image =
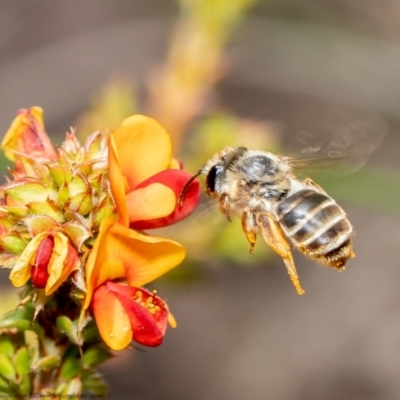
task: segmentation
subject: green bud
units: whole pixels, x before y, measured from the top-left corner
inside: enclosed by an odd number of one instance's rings
[[[45,202],[51,195],[51,191],[43,185],[41,183],[30,180],[27,179],[24,181],[11,182],[5,186],[5,193],[14,200],[23,204],[26,205],[32,202]]]
[[[82,393],[82,383],[80,378],[75,378],[70,381],[67,384],[61,394],[68,395],[69,400],[70,399],[75,399],[73,398],[79,399],[81,398],[80,394]]]
[[[71,170],[68,166],[64,165],[61,165],[57,163],[54,163],[50,165],[49,164],[49,168],[51,176],[54,180],[56,184],[60,187],[65,183],[71,181],[72,177]]]
[[[31,390],[31,382],[29,376],[26,376],[21,382],[19,385],[19,393],[23,395],[27,396],[30,394]]]
[[[16,328],[24,330],[27,329],[36,330],[32,326],[33,315],[34,313],[34,308],[32,304],[27,304],[15,310],[12,310],[0,317],[0,329],[5,328]]]
[[[112,357],[112,354],[108,348],[102,345],[94,345],[89,348],[84,352],[83,356],[83,360],[85,364],[91,367],[94,367],[101,364],[107,360]]]
[[[10,381],[14,381],[16,377],[16,372],[13,366],[13,364],[9,357],[5,355],[0,353],[0,376]]]
[[[112,201],[110,196],[105,196],[107,195],[103,194],[104,197],[99,201],[97,203],[95,208],[92,212],[93,216],[93,226],[97,229],[98,229],[103,219],[113,214],[115,210],[115,207]]]
[[[68,184],[69,192],[71,198],[81,194],[88,194],[91,192],[91,188],[87,179],[87,178],[82,175],[82,174],[78,173],[73,177],[72,181]]]
[[[82,215],[88,215],[93,208],[93,205],[92,194],[85,194],[81,200],[78,208],[78,212]],[[76,198],[73,198],[71,204],[73,203]],[[77,196],[78,199],[81,196]]]
[[[78,334],[78,332],[77,325],[72,322],[68,317],[64,316],[60,316],[59,318],[58,316],[56,323],[58,330],[62,333],[66,334],[72,343],[80,345],[82,341]]]
[[[65,380],[69,380],[74,378],[80,375],[82,371],[83,367],[82,364],[82,360],[75,357],[75,356],[71,355],[71,356],[66,358],[61,368],[60,377],[61,378]]]
[[[15,350],[13,342],[10,336],[6,334],[2,334],[1,336],[0,334],[0,353],[10,357],[13,355]]]
[[[82,376],[83,390],[89,392],[93,393],[98,396],[102,398],[108,398],[107,394],[109,393],[108,388],[106,383],[98,372],[91,370],[85,370]]]
[[[69,191],[67,183],[64,183],[61,187],[58,193],[57,198],[57,203],[62,205],[68,202],[69,200]]]
[[[9,385],[7,381],[0,376],[0,393],[9,393]]]
[[[30,370],[30,364],[29,353],[27,347],[20,347],[22,348],[18,349],[15,355],[14,360],[15,369],[18,375],[22,378],[24,378],[29,374]]]
[[[62,211],[58,209],[52,201],[49,200],[45,202],[31,202],[27,205],[30,213],[36,215],[46,215],[52,218],[56,221],[60,223],[64,220]]]
[[[21,238],[18,234],[14,233],[9,233],[11,234],[6,234],[1,236],[0,239],[0,246],[6,250],[8,252],[15,254],[20,254],[25,248],[27,244],[27,242]]]
[[[31,382],[29,374],[30,372],[30,367],[29,352],[26,347],[21,347],[15,355],[14,359],[15,369],[18,375],[18,382],[19,380],[18,390],[20,394],[28,395],[31,390]]]
[[[26,206],[22,205],[17,205],[19,206],[12,206],[2,207],[0,211],[7,212],[7,214],[13,217],[17,217],[22,218],[26,216],[28,212],[28,210]]]
[[[92,236],[92,234],[88,228],[82,224],[74,221],[66,222],[63,226],[63,232],[68,236],[78,249],[80,249],[82,245],[88,238]]]
[[[46,356],[38,360],[32,367],[33,370],[49,370],[59,366],[61,360],[60,357],[51,355],[52,356]]]
[[[31,236],[33,237],[43,232],[47,232],[53,228],[57,227],[58,225],[56,220],[47,215],[39,214],[41,215],[31,215],[25,218],[24,222]]]

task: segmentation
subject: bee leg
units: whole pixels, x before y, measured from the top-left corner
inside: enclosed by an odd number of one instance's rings
[[[230,205],[229,197],[227,193],[224,193],[220,196],[219,201],[219,209],[222,214],[226,216],[229,222],[231,222],[230,212],[230,208],[229,203]]]
[[[258,213],[257,222],[260,228],[261,234],[266,243],[280,256],[281,256],[287,269],[290,278],[296,290],[299,295],[305,293],[300,284],[299,278],[290,249],[290,246],[285,237],[281,228],[275,218],[271,215],[267,213]]]
[[[311,179],[310,178],[306,178],[304,181],[305,184],[314,188],[320,192],[325,193],[326,195],[326,191]]]
[[[254,231],[255,225],[255,223],[253,214],[249,209],[245,209],[241,216],[241,222],[242,228],[250,245],[250,251],[249,249],[250,254],[254,254],[254,248],[256,241],[257,236],[255,230]]]

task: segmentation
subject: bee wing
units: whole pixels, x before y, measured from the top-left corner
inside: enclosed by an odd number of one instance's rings
[[[343,126],[339,126],[332,135],[318,135],[307,132],[302,132],[297,140],[303,147],[301,154],[295,157],[286,157],[287,162],[295,169],[319,170],[324,169],[328,170],[339,165],[347,172],[353,172],[361,168],[366,162],[371,154],[380,144],[387,133],[387,126],[382,119],[371,121],[362,121],[348,124]]]

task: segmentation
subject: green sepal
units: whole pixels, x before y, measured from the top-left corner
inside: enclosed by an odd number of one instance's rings
[[[0,376],[0,393],[9,394],[10,392],[9,385],[7,381]]]
[[[96,205],[91,214],[92,219],[93,229],[99,229],[101,223],[104,218],[112,215],[115,211],[115,206],[110,197],[108,196],[104,196],[104,198],[98,201]]]
[[[89,162],[84,162],[77,164],[75,168],[77,172],[86,177],[88,177],[90,174],[92,170],[92,162],[88,161]]]
[[[99,194],[102,192],[103,186],[103,175],[102,173],[98,173],[98,175],[92,175],[89,177],[90,185],[92,189],[95,193]]]
[[[9,381],[15,381],[16,376],[16,372],[14,368],[13,364],[10,358],[4,354],[0,354],[0,376],[4,378]]]
[[[88,181],[87,178],[82,175],[83,174],[77,173],[79,174],[76,174],[68,185],[70,197],[72,198],[78,195],[82,194],[86,194],[91,192],[91,189]]]
[[[63,225],[62,230],[72,241],[75,246],[80,250],[82,245],[88,238],[92,236],[92,234],[88,228],[80,223],[75,221],[69,221]]]
[[[31,382],[29,376],[24,377],[21,382],[18,386],[19,388],[19,394],[27,396],[30,394],[31,390]]]
[[[93,208],[93,200],[91,192],[90,194],[85,194],[83,198],[80,200],[80,204],[78,208],[78,211],[81,215],[85,215],[84,216],[89,214]],[[72,199],[72,203],[74,200],[75,199]]]
[[[18,375],[22,378],[23,378],[29,374],[30,370],[30,360],[29,353],[27,347],[20,347],[15,354],[14,361],[15,369]]]
[[[85,320],[85,324],[79,327],[80,331],[81,329],[81,335],[82,333],[84,343],[92,343],[97,342],[100,340],[100,336],[99,331],[95,322],[91,319],[92,320]]]
[[[84,148],[86,159],[92,160],[93,159],[97,159],[99,156],[100,151],[101,153],[103,142],[103,136],[102,136],[100,131],[97,131],[88,136],[84,144]]]
[[[31,304],[27,304],[15,310],[12,310],[0,317],[0,329],[7,328],[15,328],[23,330],[31,330],[36,331],[36,327],[32,323],[34,312],[34,306]]]
[[[85,370],[82,375],[83,390],[86,392],[91,392],[102,398],[108,398],[108,386],[99,373],[93,370]]]
[[[32,365],[32,369],[36,371],[43,370],[49,370],[57,367],[60,365],[61,359],[59,356],[50,355],[41,358],[36,362]]]
[[[3,354],[9,357],[10,357],[14,354],[15,350],[14,344],[13,341],[10,336],[5,333],[0,335],[0,354]]]
[[[42,202],[31,202],[27,205],[30,213],[36,215],[44,215],[42,214],[49,216],[59,223],[63,222],[63,220],[64,220],[62,211],[51,201],[49,199],[48,201]]]
[[[46,187],[39,182],[29,181],[24,181],[22,182],[12,182],[5,186],[4,192],[10,197],[14,200],[23,204],[26,205],[32,202],[45,202],[51,195],[51,191]]]
[[[29,375],[30,371],[30,359],[28,350],[26,347],[22,347],[17,351],[15,355],[14,360],[15,369],[19,377],[19,394],[29,394],[31,389],[31,383]]]
[[[21,218],[25,217],[28,213],[28,209],[26,206],[22,205],[12,205],[14,206],[0,207],[0,211],[6,213],[10,216],[15,217]]]
[[[113,356],[110,350],[105,346],[101,344],[100,344],[89,347],[84,353],[83,356],[83,360],[86,365],[92,367],[98,366]]]
[[[68,398],[74,398],[74,396],[77,400],[80,396],[79,396],[82,392],[82,383],[81,378],[78,378],[78,377],[71,380],[67,383],[65,387],[60,394],[68,396]]]
[[[61,316],[57,318],[56,322],[57,328],[61,333],[65,334],[69,338],[71,342],[78,345],[82,345],[82,339],[81,339],[79,334],[78,333],[77,324],[70,320],[67,316]]]
[[[17,234],[15,233],[9,233],[11,234],[6,234],[1,236],[0,239],[0,245],[4,250],[13,254],[20,254],[24,250],[28,243]]]
[[[83,368],[81,359],[77,358],[73,355],[70,355],[70,356],[66,358],[62,365],[60,373],[60,378],[66,380],[66,381],[74,378],[80,375],[81,375]]]
[[[68,186],[65,182],[61,187],[59,191],[57,196],[57,200],[56,200],[59,205],[62,205],[68,202],[69,200],[69,191]]]
[[[72,178],[71,170],[69,166],[64,165],[60,165],[59,163],[55,164],[53,163],[48,166],[51,176],[54,180],[56,184],[60,187],[66,182],[70,182]]]
[[[41,214],[43,215],[31,215],[25,218],[24,222],[31,236],[34,237],[43,232],[47,232],[54,228],[59,226],[56,220],[50,216]]]

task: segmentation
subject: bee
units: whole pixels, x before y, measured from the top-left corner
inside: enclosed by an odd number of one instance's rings
[[[343,271],[348,260],[355,257],[352,240],[354,230],[343,209],[317,184],[309,178],[299,179],[294,172],[299,165],[303,164],[304,160],[283,156],[279,156],[268,152],[240,147],[227,146],[204,164],[188,182],[182,191],[180,202],[181,202],[191,182],[200,175],[205,175],[206,194],[213,197],[218,201],[219,209],[230,221],[233,216],[239,217],[243,231],[250,245],[251,254],[259,235],[283,260],[290,278],[298,294],[304,294],[291,251],[291,246],[317,263]],[[330,149],[329,158],[340,157],[342,153]]]

